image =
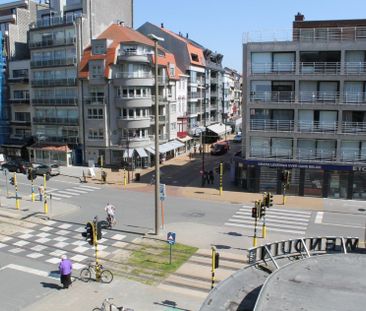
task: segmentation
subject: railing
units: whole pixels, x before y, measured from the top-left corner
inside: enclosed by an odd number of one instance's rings
[[[321,92],[315,91],[300,91],[299,94],[299,102],[302,103],[339,103],[340,99],[340,93],[338,92],[329,92],[319,91]]]
[[[34,87],[38,87],[57,86],[61,85],[64,86],[75,86],[77,82],[77,79],[75,78],[71,78],[57,79],[52,78],[48,79],[31,80],[31,85]]]
[[[344,73],[349,75],[354,74],[356,75],[361,74],[365,74],[366,70],[366,62],[346,62],[344,66]]]
[[[10,98],[9,100],[11,104],[29,104],[30,102],[29,96],[28,98],[24,97],[26,98]]]
[[[265,131],[286,132],[290,132],[294,131],[294,121],[292,120],[267,120],[261,119],[263,120],[250,120],[250,130],[255,131]]]
[[[164,76],[158,76],[158,83],[161,84],[167,84],[169,81],[168,77]]]
[[[365,162],[366,160],[366,155],[361,149],[351,148],[353,149],[349,149],[343,150],[341,148],[340,155],[340,160],[343,162]]]
[[[151,54],[149,53],[136,50],[137,51],[130,51],[120,50],[120,54],[119,52],[118,56],[150,56]]]
[[[7,81],[10,83],[28,83],[29,81],[29,77],[27,76],[24,76],[20,77],[9,77]]]
[[[169,140],[169,135],[167,134],[160,134],[159,136],[159,140],[162,141],[164,141]],[[155,135],[149,135],[151,141],[155,141]]]
[[[365,134],[366,132],[366,122],[353,122],[343,121],[342,124],[342,133],[355,134]]]
[[[340,70],[341,66],[340,67],[340,62],[301,62],[300,65],[300,73],[303,74],[326,74],[324,75],[331,74],[340,74]]]
[[[32,100],[32,104],[35,105],[45,106],[50,105],[63,105],[68,106],[68,105],[72,106],[76,106],[78,103],[78,99],[76,98],[71,98],[64,97],[60,98],[33,98]]]
[[[332,133],[336,132],[338,128],[338,122],[336,121],[298,121],[298,126],[297,131],[300,132],[321,133],[331,132]]]
[[[163,123],[167,122],[167,117],[162,115],[159,115],[159,123]],[[153,115],[150,116],[151,123],[155,123],[155,116]]]
[[[89,105],[101,105],[105,104],[105,101],[104,96],[100,96],[102,97],[86,97],[85,99],[85,103]]]
[[[275,102],[279,103],[286,102],[292,103],[295,102],[295,92],[291,91],[267,91],[269,92],[263,91],[265,92],[252,92],[250,95],[250,100],[252,101],[271,102]]]
[[[32,68],[45,67],[54,66],[58,66],[75,65],[76,63],[76,58],[63,58],[61,59],[53,59],[47,60],[31,61],[31,64],[30,64]]]
[[[72,136],[68,137],[67,135],[63,136],[41,136],[43,137],[39,140],[41,141],[50,142],[67,143],[74,144],[78,144],[79,142],[79,137]]]
[[[192,114],[201,114],[201,111],[199,107],[195,107],[195,106],[192,107],[188,106],[187,109],[187,115]]]
[[[164,95],[158,95],[158,98],[159,104],[164,104],[170,100],[171,100],[171,97]],[[153,101],[154,103],[155,101],[155,95],[152,95],[151,98]]]
[[[201,97],[200,93],[194,93],[190,92],[189,94],[188,92],[188,100],[195,99],[199,99],[203,97],[203,94]]]
[[[72,15],[68,15],[70,16],[52,16],[48,18],[39,19],[30,27],[35,29],[37,28],[40,28],[54,26],[66,24],[71,24],[76,20],[76,16]]]
[[[354,93],[356,92],[345,92],[343,95],[343,102],[347,104],[365,104],[366,102],[366,93],[364,92]]]
[[[335,150],[325,149],[317,149],[313,150],[309,149],[298,149],[297,152],[297,159],[302,160],[306,160],[310,161],[314,160],[321,161],[329,161],[331,162],[336,161],[336,152]]]
[[[362,41],[366,40],[366,26],[357,26],[355,27],[340,27],[318,28],[299,28],[280,30],[275,30],[251,32],[245,33],[243,36],[243,43],[254,42],[262,42],[285,41],[315,42],[318,41],[324,42],[335,41]]]
[[[252,63],[251,68],[251,73],[254,74],[291,74],[295,73],[296,67],[296,63],[294,62],[290,62],[286,63]]]
[[[154,77],[155,76],[151,73],[147,72],[119,72],[115,73],[115,78],[118,79],[140,79],[138,78],[147,79],[153,79]]]
[[[130,142],[145,142],[150,141],[150,136],[146,137],[132,136],[132,135],[130,136],[122,135],[120,139],[121,143],[122,144],[126,144]]]
[[[250,157],[255,157],[268,159],[269,158],[281,159],[285,159],[289,160],[293,158],[292,151],[292,149],[278,148],[256,148],[251,147],[250,152]]]
[[[74,37],[69,37],[71,38],[57,39],[59,40],[53,39],[45,39],[41,41],[30,41],[29,43],[29,47],[32,48],[38,48],[45,47],[58,46],[74,44],[76,42],[76,38]]]
[[[33,120],[34,123],[51,124],[73,125],[78,125],[79,123],[79,119],[77,118],[65,118],[47,117],[34,117]]]

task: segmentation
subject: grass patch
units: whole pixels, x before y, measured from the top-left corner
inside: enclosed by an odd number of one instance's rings
[[[158,281],[164,278],[169,274],[174,272],[194,254],[197,250],[197,248],[181,244],[172,245],[171,264],[169,263],[170,253],[170,248],[168,243],[164,242],[158,242],[154,241],[153,245],[150,243],[146,243],[140,244],[136,250],[132,250],[128,260],[128,264],[133,267],[133,274],[137,276],[148,275]]]

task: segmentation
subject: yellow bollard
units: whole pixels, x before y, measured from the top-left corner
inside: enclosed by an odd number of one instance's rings
[[[16,204],[16,209],[20,210],[18,209],[20,209],[20,201],[18,195],[18,190],[17,179],[16,172],[14,172],[14,184],[15,188]]]
[[[44,213],[47,214],[48,214],[48,205],[47,200],[46,185],[46,174],[44,174],[44,190],[43,188],[44,194]]]
[[[219,186],[219,194],[222,195],[223,189],[223,164],[224,163],[220,162],[219,171],[220,175]]]
[[[31,201],[34,202],[35,202],[35,198],[34,185],[33,175],[32,173],[31,184]]]
[[[267,225],[263,224],[262,229],[262,237],[265,238],[266,238],[266,226]]]
[[[124,186],[128,185],[127,184],[126,170],[124,168],[124,173],[123,177],[124,181]]]

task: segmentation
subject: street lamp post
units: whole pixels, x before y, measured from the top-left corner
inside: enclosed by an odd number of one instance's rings
[[[157,235],[159,234],[159,203],[160,173],[160,164],[159,141],[159,100],[158,96],[159,92],[158,85],[158,41],[164,41],[164,39],[157,36],[153,34],[149,34],[148,37],[154,41],[154,47],[155,69],[155,127],[155,206],[155,212],[154,216],[155,220],[155,227],[154,234]]]

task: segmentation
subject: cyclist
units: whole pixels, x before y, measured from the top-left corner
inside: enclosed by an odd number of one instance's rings
[[[114,205],[113,205],[108,202],[104,209],[106,209],[105,210],[107,214],[107,220],[110,228],[112,228],[112,224],[113,225],[116,223],[115,218],[115,213],[116,209]]]

